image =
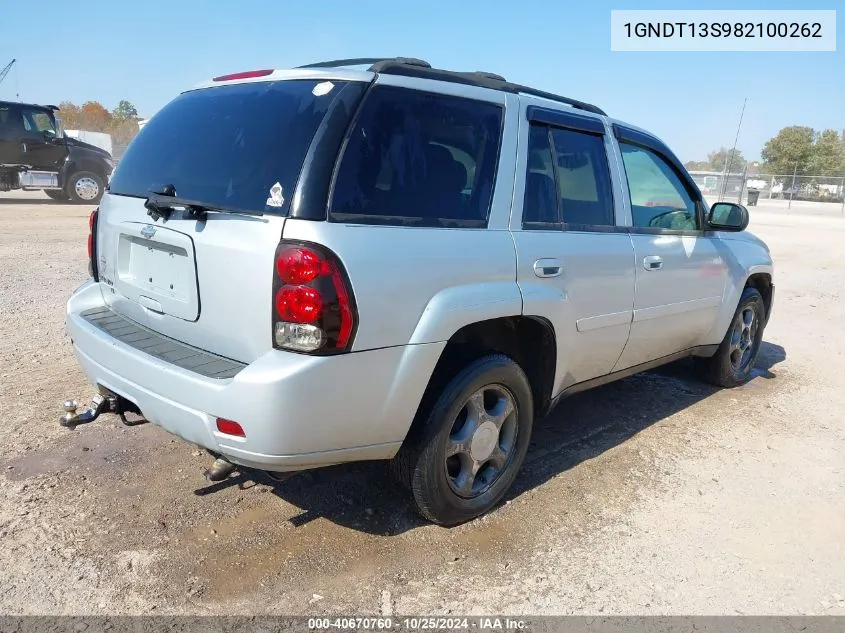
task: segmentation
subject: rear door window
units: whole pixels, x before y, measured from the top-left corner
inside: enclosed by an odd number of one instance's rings
[[[367,98],[350,134],[337,171],[330,208],[332,221],[433,226],[486,227],[492,198],[501,139],[503,108],[493,103],[388,86],[376,86]]]
[[[308,79],[267,82],[249,82],[186,92],[175,99],[147,122],[124,154],[111,180],[109,193],[146,198],[151,190],[157,190],[165,185],[173,185],[177,196],[225,208],[286,214],[309,146],[330,105],[344,86],[344,82]],[[277,184],[281,189],[279,196],[271,192]]]
[[[531,123],[528,146],[528,159],[523,207],[523,227],[528,228],[565,228],[571,230],[596,230],[615,225],[614,203],[607,155],[601,135]]]

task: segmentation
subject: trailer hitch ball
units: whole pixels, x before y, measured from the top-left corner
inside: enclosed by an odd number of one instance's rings
[[[60,419],[60,425],[73,429],[78,425],[91,422],[97,418],[101,414],[107,412],[114,411],[116,406],[116,398],[97,394],[92,400],[91,404],[86,410],[81,413],[77,413],[78,406],[76,400],[66,400],[63,404],[65,413]]]

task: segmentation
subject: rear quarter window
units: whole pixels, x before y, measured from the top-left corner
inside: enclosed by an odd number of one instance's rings
[[[486,227],[495,181],[502,131],[503,107],[487,102],[388,86],[375,86],[367,97],[354,124],[339,163],[330,204],[330,217],[333,221],[403,225]]]

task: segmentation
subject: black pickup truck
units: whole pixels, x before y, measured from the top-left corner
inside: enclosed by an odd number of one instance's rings
[[[42,190],[53,199],[83,204],[97,204],[103,194],[114,166],[111,155],[102,148],[65,136],[60,120],[55,116],[56,106],[0,101],[0,191],[21,190]]]

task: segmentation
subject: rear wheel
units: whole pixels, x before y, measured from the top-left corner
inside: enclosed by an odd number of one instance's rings
[[[66,187],[66,191],[71,201],[77,204],[97,204],[103,196],[105,184],[103,178],[92,172],[83,172],[74,173],[70,178]]]
[[[715,385],[728,388],[736,387],[746,382],[754,366],[760,348],[766,318],[764,301],[758,290],[749,287],[744,289],[731,324],[716,353],[711,358],[695,358],[696,368],[701,378]]]
[[[394,469],[403,483],[410,489],[415,507],[424,518],[444,526],[456,525],[480,516],[494,507],[510,488],[520,469],[527,451],[533,423],[533,403],[530,385],[522,369],[508,357],[496,354],[484,357],[471,363],[449,382],[429,410],[420,412],[425,418],[418,431],[410,436],[394,460]]]

